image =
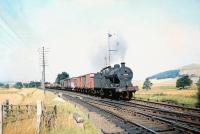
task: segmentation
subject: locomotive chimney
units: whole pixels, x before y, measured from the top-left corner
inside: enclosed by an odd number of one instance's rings
[[[114,69],[119,68],[120,68],[120,65],[119,64],[115,64],[114,67]]]
[[[125,68],[125,62],[121,62],[121,67],[124,68]]]

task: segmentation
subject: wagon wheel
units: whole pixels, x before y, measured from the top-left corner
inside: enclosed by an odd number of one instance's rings
[[[119,100],[120,96],[120,93],[116,92],[113,93],[113,98],[117,100]]]

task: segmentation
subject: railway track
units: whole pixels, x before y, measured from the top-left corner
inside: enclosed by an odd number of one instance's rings
[[[161,117],[172,120],[176,120],[174,121],[187,124],[189,124],[190,127],[199,128],[200,128],[200,115],[196,113],[198,113],[198,111],[195,111],[195,113],[189,112],[190,113],[186,112],[180,112],[169,109],[163,109],[163,107],[155,107],[147,104],[143,104],[130,102],[124,102],[126,103],[122,103],[121,105],[133,107],[133,108],[137,108],[141,111],[146,112],[148,114],[149,114]],[[118,103],[117,101],[116,103]]]
[[[100,107],[104,105],[100,104],[102,105],[99,105],[99,103],[86,100],[83,101],[83,98],[82,98],[75,96],[67,95],[65,94],[63,95],[65,99],[68,99],[75,102],[80,104],[90,109],[91,110],[96,112],[102,115],[106,118],[115,123],[117,126],[122,128],[123,130],[124,128],[124,132],[121,133],[128,134],[144,133],[151,134],[157,134],[156,132],[150,129],[145,127],[146,126],[140,125],[140,124],[129,121],[122,116],[113,112],[110,110],[105,109],[102,107]]]
[[[129,102],[131,102],[135,104],[152,106],[153,107],[157,107],[167,110],[171,110],[172,112],[172,110],[177,112],[186,113],[190,114],[191,112],[194,116],[194,114],[198,116],[200,116],[200,108],[185,107],[183,106],[170,104],[166,103],[158,102],[149,101],[140,99],[133,99]]]
[[[190,117],[186,117],[186,116],[184,113],[182,116],[182,114],[170,111],[167,111],[160,109],[157,108],[155,109],[143,106],[143,107],[135,105],[135,106],[127,104],[127,103],[116,102],[112,102],[112,105],[114,104],[116,106],[120,108],[117,110],[125,110],[130,113],[133,112],[135,112],[134,113],[147,118],[148,120],[150,119],[154,120],[158,120],[158,121],[166,123],[171,126],[182,129],[184,131],[189,131],[193,133],[200,133],[200,128],[199,130],[200,123],[198,122],[191,121],[189,120],[188,122],[187,118],[192,118]],[[101,101],[107,104],[111,104],[109,101],[105,101],[103,100]],[[190,115],[193,119],[195,117],[191,115]]]
[[[199,126],[200,126],[198,113],[193,115],[189,112],[185,113],[184,112],[174,111],[171,109],[163,109],[163,107],[156,106],[150,105],[144,105],[147,103],[139,103],[141,102],[134,103],[133,101],[129,102],[122,101],[118,101],[107,99],[96,98],[96,97],[86,95],[72,92],[67,92],[63,91],[64,96],[70,96],[74,98],[72,99],[79,99],[82,103],[86,103],[91,106],[96,108],[99,109],[105,113],[110,114],[109,116],[112,116],[108,119],[112,119],[121,120],[118,122],[122,122],[119,126],[123,128],[124,127],[125,127],[125,131],[129,133],[133,132],[152,133],[200,133],[200,129]]]

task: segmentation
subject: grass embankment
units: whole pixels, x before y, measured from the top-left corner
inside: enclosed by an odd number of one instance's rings
[[[151,90],[146,90],[142,89],[142,86],[140,82],[140,90],[135,93],[135,97],[138,98],[140,98],[152,100],[164,102],[168,102],[182,105],[186,105],[189,106],[194,107],[197,102],[197,95],[196,97],[197,92],[197,88],[194,84],[192,87],[185,89],[181,89],[181,90],[176,88],[175,85],[175,80],[169,80],[167,81],[161,80],[157,81],[152,81],[153,85]]]
[[[34,89],[0,89],[0,102],[4,102],[2,100],[9,99],[10,104],[17,104],[22,105],[27,104],[31,104],[35,105],[38,99],[43,101],[45,105],[49,105],[54,106],[52,105],[57,105],[58,112],[55,127],[50,130],[46,129],[47,128],[42,129],[42,133],[45,134],[64,134],[68,133],[79,134],[96,134],[101,132],[93,126],[91,122],[87,119],[87,115],[78,108],[74,106],[74,105],[59,98],[54,94],[50,92],[47,91],[45,95],[44,95],[42,90]],[[4,126],[4,133],[9,134],[34,134],[36,129],[36,116],[33,116],[34,118],[21,121],[18,121],[10,123]],[[84,119],[84,123],[80,124],[76,123],[72,116],[74,112],[78,112]]]

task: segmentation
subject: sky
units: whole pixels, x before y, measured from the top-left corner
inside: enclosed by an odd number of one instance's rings
[[[107,55],[108,41],[112,50],[116,50],[111,53],[111,65],[122,62],[126,62],[126,65],[132,69],[134,74],[133,80],[142,80],[149,76],[162,71],[178,68],[182,66],[194,63],[199,64],[200,60],[200,0],[0,0],[0,81],[21,81],[25,82],[33,80],[41,81],[41,71],[39,51],[43,45],[48,51],[46,57],[47,61],[46,74],[46,80],[51,82],[55,80],[57,74],[64,71],[68,72],[71,77],[93,72],[98,72],[101,68],[105,66],[105,56]],[[108,38],[108,32],[113,36]]]

